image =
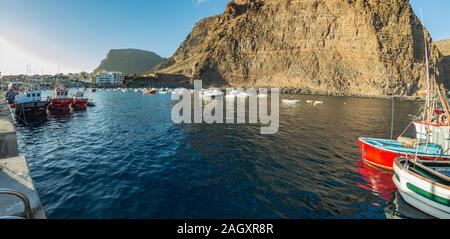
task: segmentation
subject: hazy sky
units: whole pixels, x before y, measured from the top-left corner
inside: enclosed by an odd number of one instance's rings
[[[228,0],[52,0],[0,0],[0,70],[3,75],[11,74],[26,73],[27,65],[31,65],[31,73],[57,73],[59,69],[64,72],[92,71],[106,55],[109,49],[126,48],[135,48],[153,51],[165,57],[169,57],[186,37],[196,22],[205,17],[222,13]],[[425,18],[425,25],[430,31],[435,40],[450,38],[450,0],[410,0],[418,16],[420,7]]]

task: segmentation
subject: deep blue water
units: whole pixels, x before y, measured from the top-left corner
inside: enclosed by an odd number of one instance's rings
[[[358,137],[390,137],[391,101],[337,97],[287,96],[282,97],[325,101],[323,105],[313,106],[303,102],[295,106],[282,106],[280,112],[280,131],[274,135],[260,135],[260,125],[214,124],[176,125],[172,123],[170,114],[172,105],[169,95],[157,95],[151,96],[133,92],[118,92],[102,90],[92,95],[98,105],[83,112],[74,112],[67,115],[52,115],[42,123],[31,126],[17,125],[20,152],[26,156],[48,218],[386,218],[385,210],[396,191],[392,181],[392,174],[366,167],[361,161],[357,143]],[[408,115],[417,111],[418,104],[414,102],[398,102],[396,106],[395,133],[399,134],[409,123]]]

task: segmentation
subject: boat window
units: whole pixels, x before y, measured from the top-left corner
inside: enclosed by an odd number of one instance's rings
[[[32,97],[36,97],[36,94],[34,93],[32,93]]]
[[[40,97],[42,95],[39,93],[37,93],[37,97]]]
[[[27,94],[27,97],[31,97],[31,95],[29,94]]]

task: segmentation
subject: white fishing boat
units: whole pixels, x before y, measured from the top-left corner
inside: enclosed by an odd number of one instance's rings
[[[282,102],[283,104],[288,105],[295,105],[301,102],[300,100],[288,99],[283,99]]]
[[[21,117],[37,115],[46,114],[46,110],[49,103],[49,101],[42,100],[41,94],[41,90],[29,90],[25,92],[26,93],[16,95],[15,98],[14,105],[15,103],[15,113],[16,115]]]
[[[171,92],[173,96],[177,97],[181,96],[185,94],[190,94],[190,91],[188,89],[184,88],[177,88],[175,89]]]
[[[314,101],[313,106],[322,105],[323,103],[323,101]]]
[[[434,217],[442,219],[450,219],[450,162],[446,161],[422,161],[404,158],[397,158],[394,163],[394,182],[398,189],[400,194],[407,203],[425,213]]]

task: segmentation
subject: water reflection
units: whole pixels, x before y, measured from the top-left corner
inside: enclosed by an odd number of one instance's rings
[[[399,193],[398,192],[394,194],[394,198],[385,210],[386,215],[387,219],[434,219],[434,218],[422,212],[406,203]]]
[[[355,182],[358,186],[370,192],[376,196],[386,201],[391,201],[393,195],[397,190],[397,189],[393,181],[393,173],[391,172],[381,170],[370,166],[366,164],[361,160],[357,167],[357,171],[361,176],[364,182]]]

